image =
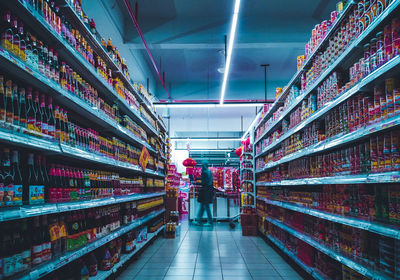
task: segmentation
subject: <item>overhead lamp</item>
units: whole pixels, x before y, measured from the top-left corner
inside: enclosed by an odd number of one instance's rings
[[[176,141],[184,141],[197,142],[214,141],[241,141],[241,138],[172,138],[169,140]]]
[[[186,104],[170,103],[168,104],[154,104],[155,109],[156,108],[218,108],[239,107],[260,107],[264,105],[266,103],[242,103],[224,104],[206,103]]]
[[[233,150],[229,149],[190,149],[190,152],[230,152]],[[177,150],[183,150],[187,151],[187,149],[174,149]]]
[[[235,0],[234,12],[233,15],[231,28],[230,33],[226,62],[223,80],[221,91],[220,104],[223,104],[227,83],[227,81],[230,69],[231,59],[234,40],[236,32],[237,23],[240,6],[240,0]]]
[[[241,140],[245,140],[246,138],[246,136],[251,130],[255,125],[257,121],[261,115],[262,112],[260,111],[256,116],[252,123],[250,125],[246,132],[244,133],[241,139]]]

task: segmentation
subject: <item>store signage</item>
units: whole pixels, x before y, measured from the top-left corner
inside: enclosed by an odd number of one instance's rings
[[[139,160],[139,163],[143,171],[147,170],[146,169],[149,158],[149,156],[150,156],[148,151],[146,147],[144,146],[143,146]]]

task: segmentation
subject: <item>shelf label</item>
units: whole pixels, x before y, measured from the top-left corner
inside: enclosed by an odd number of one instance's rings
[[[139,163],[143,171],[145,171],[147,166],[148,161],[150,156],[148,151],[146,147],[144,146],[143,146],[139,160]]]

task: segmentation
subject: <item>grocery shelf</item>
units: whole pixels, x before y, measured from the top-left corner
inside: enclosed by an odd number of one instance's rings
[[[295,99],[288,108],[286,108],[279,118],[263,132],[261,136],[256,139],[254,144],[256,144],[262,139],[279,123],[305,98],[309,94],[316,89],[319,84],[324,81],[331,72],[340,64],[360,45],[362,41],[366,39],[382,22],[384,20],[400,5],[400,0],[396,0],[391,2],[387,8],[356,38],[330,66],[326,68],[322,74],[314,81],[312,85],[308,87],[306,91]],[[376,70],[366,77],[370,77],[371,81],[377,77],[371,74],[375,73],[377,70],[383,68],[381,67]],[[398,64],[397,58],[395,63]],[[386,63],[386,65],[394,59]],[[386,71],[393,67],[392,65],[390,68],[386,70]],[[261,120],[260,124],[263,122]]]
[[[36,205],[24,205],[19,207],[5,208],[0,209],[0,222],[12,220],[28,218],[41,215],[55,214],[64,212],[80,210],[97,207],[100,207],[115,204],[128,202],[151,198],[153,197],[164,196],[166,192],[161,192],[157,193],[133,194],[130,195],[96,199],[84,201],[65,202],[59,203],[48,203]]]
[[[153,119],[157,119],[157,117],[150,106],[149,101],[139,93],[137,92],[136,88],[132,85],[132,81],[122,73],[120,69],[116,63],[112,59],[108,54],[106,50],[102,47],[101,43],[90,30],[88,26],[86,25],[75,11],[69,0],[62,0],[61,9],[68,15],[70,20],[79,27],[80,32],[85,35],[84,37],[90,41],[94,51],[103,59],[107,62],[107,65],[111,68],[113,72],[118,74],[118,75],[130,91],[132,91],[139,100],[139,102],[147,107],[147,110],[153,118]]]
[[[278,186],[301,185],[311,185],[334,184],[361,184],[392,183],[396,183],[400,182],[400,171],[391,171],[393,172],[372,173],[368,174],[348,175],[326,177],[308,178],[288,180],[277,181],[273,182],[257,182],[255,186]]]
[[[356,218],[348,217],[335,214],[301,206],[296,205],[293,203],[271,200],[261,196],[257,196],[257,199],[262,200],[268,204],[291,210],[334,222],[361,229],[376,233],[385,236],[396,239],[400,239],[400,228],[389,225],[382,224],[374,222],[370,222],[365,220],[361,220]]]
[[[337,135],[302,149],[298,151],[283,157],[280,160],[267,163],[263,168],[256,171],[256,173],[263,172],[269,169],[280,165],[281,164],[300,158],[304,156],[308,156],[329,149],[344,145],[368,136],[377,132],[383,131],[400,125],[400,115],[393,117],[368,126],[356,129],[355,131],[344,134]],[[400,56],[399,59],[400,62]]]
[[[136,249],[132,252],[127,254],[123,254],[121,257],[120,262],[117,263],[111,270],[107,271],[98,271],[98,273],[96,276],[88,278],[91,280],[104,280],[111,276],[112,274],[116,273],[118,269],[119,269],[135,255],[153,239],[165,228],[165,225],[161,226],[156,232],[152,233],[148,233],[147,238],[147,240],[138,244],[136,244]]]
[[[30,270],[30,271],[22,276],[20,274],[17,279],[28,280],[35,280],[45,276],[46,275],[83,256],[98,248],[115,239],[119,237],[133,229],[139,227],[149,221],[166,211],[163,208],[162,210],[154,211],[147,215],[138,219],[131,223],[122,227],[115,231],[79,249],[66,253],[62,256],[57,259],[39,266]]]
[[[125,141],[145,146],[152,153],[157,154],[157,151],[153,148],[145,141],[141,139],[125,128],[116,122],[103,112],[94,107],[91,106],[77,96],[65,90],[58,84],[52,80],[49,79],[38,71],[32,70],[29,66],[6,50],[0,48],[0,60],[2,67],[10,67],[9,70],[14,69],[19,73],[24,76],[23,78],[26,82],[31,84],[38,88],[47,90],[53,94],[58,93],[54,98],[60,100],[62,104],[68,105],[73,108],[75,112],[85,116],[88,120],[92,121],[125,140]]]
[[[57,49],[61,55],[71,63],[73,63],[74,68],[77,67],[82,71],[77,71],[81,74],[85,74],[85,80],[86,80],[99,89],[103,89],[106,94],[113,102],[117,102],[120,108],[125,108],[125,111],[129,113],[130,117],[140,122],[146,130],[158,136],[157,130],[146,120],[141,116],[139,111],[134,109],[118,94],[114,88],[110,85],[100,76],[92,65],[88,62],[71,46],[44,20],[42,16],[34,10],[24,1],[12,1],[13,5],[18,4],[18,12],[22,13],[25,21],[30,23],[34,27],[41,28],[37,32],[42,31],[46,33],[41,36],[48,36],[48,40],[55,44],[60,49]]]
[[[346,92],[342,94],[337,98],[327,103],[321,108],[308,118],[299,124],[295,127],[291,129],[276,140],[271,144],[264,148],[263,151],[257,154],[256,157],[262,156],[270,150],[276,147],[292,135],[298,132],[314,121],[321,117],[329,111],[344,101],[360,91],[364,87],[379,77],[396,67],[400,65],[400,56],[397,56],[392,59],[383,65],[372,72],[364,78],[358,83]],[[387,121],[385,120],[380,123],[371,125],[375,127],[380,127],[381,123],[387,125]],[[356,133],[360,137],[365,135],[357,130]],[[366,132],[364,128],[361,128],[362,132]],[[395,120],[399,119],[395,116]]]
[[[253,171],[253,170],[252,166],[251,168],[247,167],[243,168],[242,166],[241,169],[243,171],[248,170],[249,171]]]
[[[306,272],[315,279],[320,280],[326,280],[330,278],[323,276],[318,270],[317,270],[304,264],[295,254],[288,249],[277,239],[267,234],[261,234],[266,237],[268,239],[276,246],[287,256],[298,265]]]
[[[254,196],[254,192],[240,191],[240,193],[245,194],[250,194]]]
[[[333,31],[339,27],[342,20],[351,10],[351,7],[355,4],[354,0],[349,0],[342,12],[338,17],[336,21],[327,32],[325,36],[314,50],[306,59],[303,63],[301,67],[294,75],[285,87],[285,90],[272,105],[267,114],[263,116],[262,120],[256,125],[255,130],[267,119],[271,117],[273,112],[277,109],[277,104],[281,104],[285,101],[283,100],[287,93],[294,84],[300,77],[300,75],[304,72],[306,67],[319,52],[322,46],[328,43]],[[258,139],[254,142],[256,143],[260,140]]]
[[[290,227],[275,219],[269,217],[265,217],[266,220],[297,238],[307,243],[316,249],[327,255],[337,261],[350,268],[367,277],[378,280],[379,279],[387,279],[387,277],[369,267],[360,264],[344,256],[330,248],[322,244],[310,237],[306,235],[301,233]]]

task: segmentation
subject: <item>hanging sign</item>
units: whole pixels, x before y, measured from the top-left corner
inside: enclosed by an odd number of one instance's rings
[[[149,156],[150,156],[148,151],[146,147],[144,146],[143,146],[139,160],[139,163],[143,171],[145,171],[149,158]]]

